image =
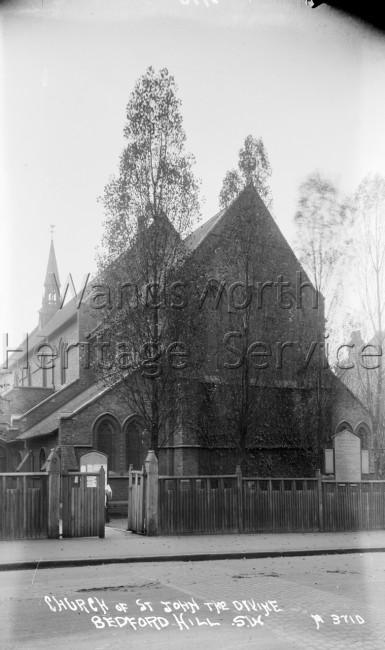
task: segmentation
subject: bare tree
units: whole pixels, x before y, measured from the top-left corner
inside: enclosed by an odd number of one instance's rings
[[[377,472],[382,475],[384,470],[382,456],[385,441],[384,432],[384,370],[382,356],[385,338],[384,323],[385,295],[385,178],[379,174],[366,176],[358,187],[353,200],[353,206],[357,231],[355,246],[355,281],[360,290],[361,302],[372,333],[370,340],[371,347],[365,351],[374,358],[366,357],[365,368],[359,367],[359,377],[365,402],[373,417],[374,425],[374,447],[376,467]]]
[[[331,320],[336,314],[336,309],[341,295],[342,283],[341,270],[346,262],[346,258],[351,240],[346,228],[350,217],[347,201],[342,198],[334,182],[318,172],[314,172],[307,177],[299,187],[298,208],[294,218],[296,231],[296,250],[318,293],[324,295],[326,300],[326,318]]]
[[[350,218],[348,203],[341,195],[334,182],[318,172],[312,172],[299,187],[298,207],[294,218],[296,231],[296,250],[299,258],[313,283],[318,296],[316,341],[312,344],[318,347],[318,362],[307,375],[307,381],[312,391],[308,407],[313,413],[315,432],[314,442],[320,450],[326,441],[326,436],[329,429],[329,419],[334,377],[332,372],[328,367],[328,358],[331,350],[333,354],[340,344],[338,322],[338,310],[341,305],[343,282],[342,269],[349,251],[350,235],[346,228]],[[302,354],[305,360],[306,350],[303,345]]]

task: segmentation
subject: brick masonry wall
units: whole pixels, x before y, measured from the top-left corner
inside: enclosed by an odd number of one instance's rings
[[[11,414],[17,414],[21,415],[53,393],[52,388],[24,387],[15,387],[4,395],[3,408],[3,413],[6,422],[10,423]]]
[[[128,473],[128,463],[134,463],[134,469],[140,469],[133,460],[127,456],[126,446],[127,440],[126,436],[128,423],[132,422],[135,415],[122,397],[118,390],[110,390],[90,403],[73,416],[69,418],[60,418],[59,439],[61,445],[74,445],[77,458],[97,445],[96,432],[98,423],[106,416],[113,419],[117,446],[117,465],[116,470],[117,474]],[[132,450],[134,454],[140,453],[141,460],[138,464],[143,463],[148,451],[150,442],[141,438],[137,451]],[[108,474],[113,475],[111,466]],[[139,425],[139,433],[144,429]]]
[[[128,477],[109,477],[109,484],[111,488],[112,492],[112,501],[128,501]]]
[[[218,346],[224,351],[223,336],[230,331],[239,331],[245,310],[236,309],[233,305],[245,299],[242,287],[230,300],[229,290],[232,283],[245,280],[245,270],[237,255],[236,247],[232,252],[233,240],[226,235],[226,230],[237,228],[237,222],[248,212],[252,214],[253,232],[258,234],[249,261],[249,283],[254,287],[252,293],[248,344],[259,340],[267,343],[271,349],[271,357],[267,358],[269,367],[265,374],[271,374],[273,380],[298,380],[297,371],[307,353],[311,342],[320,340],[324,330],[324,313],[322,296],[317,309],[313,308],[314,291],[308,287],[302,289],[302,307],[298,308],[294,300],[297,282],[297,272],[301,272],[301,284],[309,280],[275,223],[257,197],[252,193],[244,196],[242,202],[236,201],[223,220],[218,231],[208,236],[195,255],[197,267],[202,270],[200,279],[201,289],[210,277],[226,283],[218,308],[214,308],[215,297],[207,298],[202,309],[206,316],[205,337],[205,354],[208,374],[222,370],[224,359],[234,361],[235,355],[223,352],[218,355]],[[290,282],[290,287],[284,287],[284,291],[291,291],[292,308],[284,308],[278,298],[278,287],[274,286],[279,276],[286,282]],[[293,342],[292,346],[287,346],[283,353],[283,367],[276,370],[277,342]],[[258,284],[271,283],[263,291],[258,304]],[[244,340],[233,338],[231,344],[240,349]],[[288,303],[288,294],[283,293],[282,303]]]
[[[32,409],[23,419],[19,420],[15,424],[18,428],[20,433],[25,431],[61,407],[65,410],[65,404],[75,396],[84,390],[87,386],[78,379],[77,381],[65,386],[58,391],[52,394],[52,396],[43,403],[40,403],[37,407]]]
[[[174,457],[174,475],[178,476],[199,474],[199,448],[191,448],[185,447],[183,448],[175,448],[173,453]]]
[[[126,419],[133,414],[129,407],[123,403],[120,394],[116,391],[111,390],[81,410],[75,415],[70,418],[62,418],[60,421],[60,433],[59,440],[60,444],[79,445],[88,445],[92,446],[94,443],[92,434],[94,425],[98,418],[104,414],[108,413],[114,416],[121,427]]]

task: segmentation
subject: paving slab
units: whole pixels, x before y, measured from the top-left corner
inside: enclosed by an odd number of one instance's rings
[[[94,538],[85,538],[0,541],[0,570],[56,567],[127,562],[173,561],[177,560],[186,561],[251,558],[362,552],[385,552],[385,531],[367,531],[336,533],[297,533],[263,534],[197,535],[147,537],[109,526],[104,539]]]

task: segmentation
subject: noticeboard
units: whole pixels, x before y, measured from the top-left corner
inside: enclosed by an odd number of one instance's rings
[[[80,471],[86,473],[99,473],[102,466],[105,473],[105,485],[107,485],[107,479],[108,459],[107,455],[100,452],[93,451],[83,455],[80,458]],[[87,479],[87,487],[97,487],[97,476],[88,476]]]
[[[334,450],[335,472],[335,477],[336,481],[351,482],[356,482],[361,481],[361,442],[360,438],[348,430],[345,430],[338,433],[334,438]]]

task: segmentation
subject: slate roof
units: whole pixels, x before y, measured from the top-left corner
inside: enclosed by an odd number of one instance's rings
[[[195,250],[198,247],[217,224],[226,211],[227,210],[223,209],[199,227],[188,236],[187,236],[183,242],[187,249],[191,251]]]
[[[90,401],[100,396],[110,389],[102,387],[99,383],[95,383],[90,387],[80,393],[71,399],[48,416],[28,429],[17,438],[20,439],[28,439],[44,435],[47,435],[55,431],[59,428],[59,421],[60,415],[72,415],[81,408],[85,406]],[[55,398],[55,393],[51,396]]]

